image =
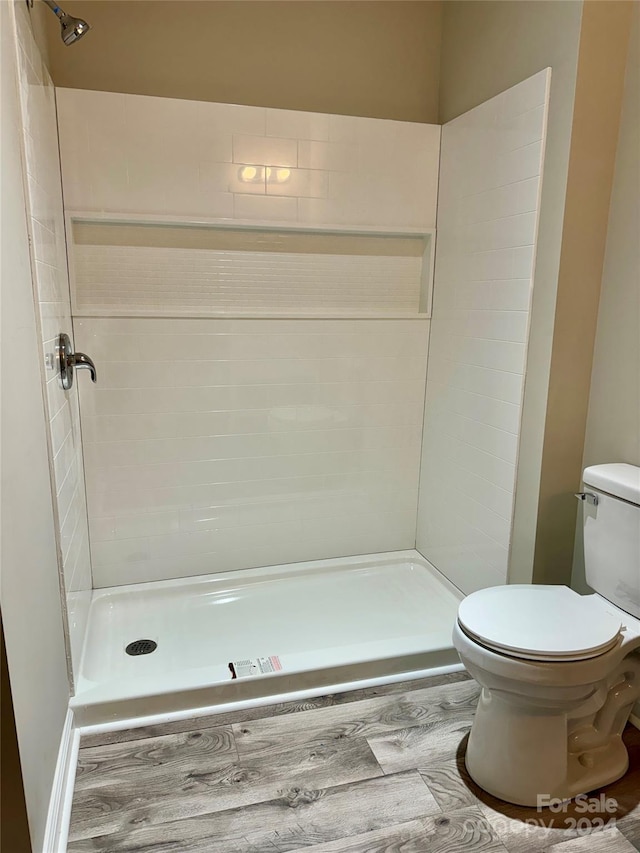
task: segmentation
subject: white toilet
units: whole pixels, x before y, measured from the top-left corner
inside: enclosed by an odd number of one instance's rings
[[[566,800],[608,784],[626,773],[629,759],[621,735],[635,702],[640,698],[640,468],[622,463],[592,466],[584,471],[583,515],[586,579],[596,594],[581,596],[565,586],[509,585],[484,589],[467,596],[460,604],[453,640],[464,666],[483,688],[466,751],[466,766],[475,783],[501,800],[536,807],[540,795]]]

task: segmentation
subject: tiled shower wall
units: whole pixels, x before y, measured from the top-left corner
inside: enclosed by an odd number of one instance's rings
[[[63,331],[71,333],[71,324],[60,167],[58,153],[54,87],[32,35],[25,4],[10,4],[15,7],[20,78],[20,96],[24,134],[24,160],[27,186],[28,224],[32,254],[32,272],[36,286],[36,314],[41,333],[43,361],[48,360],[43,373],[47,409],[50,427],[50,445],[53,462],[52,482],[57,520],[62,573],[61,581],[65,596],[73,671],[78,669],[85,630],[92,585],[80,431],[77,386],[68,392],[63,391],[50,363],[57,335]]]
[[[414,547],[429,320],[423,319],[170,319],[161,305],[157,316],[127,317],[91,316],[90,306],[74,317],[77,346],[94,357],[100,374],[96,387],[83,382],[81,397],[94,582],[99,587],[310,559]],[[229,221],[311,227],[334,224],[342,228],[432,229],[435,217],[440,129],[434,126],[62,89],[58,94],[65,201],[69,210],[138,215],[165,220],[227,217]],[[284,195],[265,180],[254,185],[237,181],[239,167],[245,162],[263,167],[281,165],[294,173]]]
[[[94,355],[100,367],[100,385],[81,391],[94,579],[96,587],[207,573],[238,568],[413,547],[414,542],[427,338],[426,321],[86,319],[75,320],[78,344]]]
[[[443,126],[433,319],[429,356],[417,542],[417,548],[464,592],[506,582],[513,511],[515,471],[518,450],[543,157],[550,70],[545,70]]]
[[[170,217],[203,217],[250,221],[272,221],[313,226],[321,224],[357,226],[434,228],[436,214],[440,126],[373,119],[71,89],[57,89],[65,205],[68,210],[144,214]],[[256,181],[241,182],[238,169],[244,164],[260,166]],[[277,166],[289,169],[291,174],[286,184],[277,182]],[[272,166],[269,180],[265,171]]]

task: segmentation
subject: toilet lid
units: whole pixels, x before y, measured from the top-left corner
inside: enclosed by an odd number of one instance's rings
[[[565,586],[535,585],[506,585],[477,591],[465,598],[459,606],[458,621],[465,632],[482,644],[511,656],[537,660],[576,660],[594,657],[605,652],[616,643],[622,626],[620,618],[604,607],[595,596],[582,596]]]

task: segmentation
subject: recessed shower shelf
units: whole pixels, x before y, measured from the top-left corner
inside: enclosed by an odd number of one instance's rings
[[[433,269],[434,231],[359,229],[345,229],[335,226],[310,228],[235,221],[164,219],[153,217],[117,216],[75,212],[68,215],[72,296],[75,316],[306,318],[425,318],[430,316]]]

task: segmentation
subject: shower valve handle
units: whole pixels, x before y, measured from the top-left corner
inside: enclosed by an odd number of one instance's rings
[[[74,368],[84,368],[90,371],[92,381],[97,382],[97,373],[96,368],[91,358],[83,353],[73,352],[70,339],[67,334],[63,333],[59,335],[56,349],[56,355],[60,376],[61,383],[64,390],[68,390],[73,386]]]
[[[94,383],[97,381],[97,374],[95,366],[91,358],[83,353],[75,353],[70,357],[70,361],[76,369],[85,368],[90,370],[91,378]]]

